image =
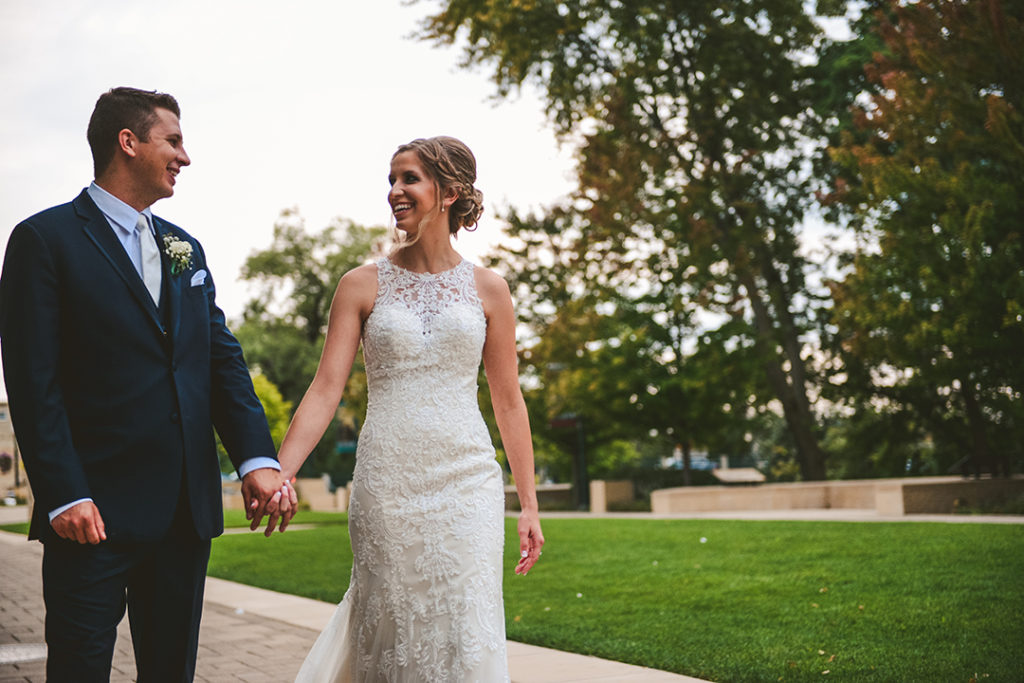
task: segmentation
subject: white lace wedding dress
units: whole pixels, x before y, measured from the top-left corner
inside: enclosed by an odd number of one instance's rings
[[[378,261],[378,290],[374,307],[364,326],[363,342],[368,388],[368,411],[359,439],[348,522],[355,561],[347,593],[301,668],[296,683],[375,682],[508,682],[502,590],[502,561],[504,510],[502,477],[489,434],[478,407],[477,382],[486,325],[474,278],[474,266],[467,261],[439,274],[407,272],[385,258]]]

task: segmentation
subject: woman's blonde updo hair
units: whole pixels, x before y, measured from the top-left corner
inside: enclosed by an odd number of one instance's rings
[[[417,139],[398,148],[392,158],[402,153],[411,151],[416,153],[425,170],[436,183],[439,204],[444,193],[451,189],[455,190],[457,197],[455,201],[448,209],[448,222],[450,234],[455,235],[461,227],[470,231],[475,230],[483,210],[483,193],[472,185],[476,179],[476,163],[474,155],[466,145],[458,139],[447,136],[437,136],[431,138]]]

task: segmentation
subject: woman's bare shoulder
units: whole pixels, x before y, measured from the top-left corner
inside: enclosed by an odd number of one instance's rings
[[[486,268],[476,265],[474,268],[474,275],[478,293],[482,298],[489,297],[496,297],[505,298],[510,297],[510,289],[508,284],[504,278],[495,272]]]
[[[378,268],[376,263],[368,263],[354,268],[346,272],[341,279],[341,283],[351,286],[360,286],[369,283],[376,285]]]
[[[336,295],[358,301],[362,308],[372,304],[376,296],[377,286],[377,266],[373,262],[351,269],[342,276],[338,285]]]

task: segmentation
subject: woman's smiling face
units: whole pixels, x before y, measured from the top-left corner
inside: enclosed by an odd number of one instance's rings
[[[434,218],[440,215],[438,200],[439,195],[436,183],[426,172],[417,154],[411,150],[396,155],[391,162],[389,181],[391,188],[388,194],[388,199],[398,228],[408,233],[418,231],[419,226],[427,219]]]

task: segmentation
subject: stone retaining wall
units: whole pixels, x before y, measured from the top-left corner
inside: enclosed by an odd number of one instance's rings
[[[957,506],[976,506],[985,501],[1011,498],[1024,494],[1024,477],[974,480],[951,476],[892,479],[782,483],[745,486],[680,487],[654,491],[651,495],[652,512],[660,514],[752,510],[817,509],[858,509],[873,510],[885,515],[920,514],[945,514],[954,512]]]
[[[540,509],[554,509],[567,510],[572,508],[573,501],[571,484],[538,484],[535,489]],[[516,511],[520,510],[519,498],[515,486],[511,485],[505,485],[505,510],[510,511]]]
[[[635,498],[634,483],[630,480],[593,480],[589,482],[590,504],[590,511],[600,513],[607,512],[610,504],[632,503]]]

